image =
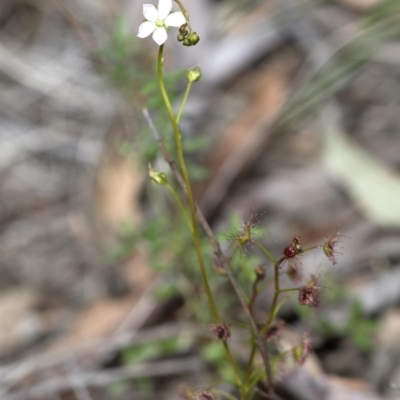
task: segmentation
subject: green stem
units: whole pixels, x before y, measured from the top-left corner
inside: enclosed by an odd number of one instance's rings
[[[192,32],[192,29],[189,22],[189,14],[186,9],[183,5],[180,0],[174,0],[178,5],[180,9],[186,20],[186,22],[188,26],[190,31]]]
[[[293,291],[297,291],[300,289],[298,288],[288,288],[286,289],[280,289],[279,292],[280,293],[288,292]]]
[[[250,299],[248,303],[248,307],[251,313],[253,313],[254,304],[258,294],[258,290],[257,286],[258,282],[257,280],[253,283],[252,288],[252,293]]]
[[[256,346],[255,341],[253,341],[252,346],[251,353],[247,364],[244,382],[244,385],[246,389],[246,395],[247,397],[248,388],[247,388],[249,380],[251,375],[253,364],[254,359],[256,350]]]
[[[217,324],[220,320],[214,299],[210,287],[203,258],[200,247],[200,240],[195,207],[192,190],[186,165],[183,152],[181,132],[176,121],[174,113],[165,87],[162,70],[163,58],[163,51],[164,45],[162,45],[159,50],[158,61],[158,79],[160,88],[169,116],[173,128],[178,158],[185,184],[191,216],[191,223],[193,231],[193,235],[194,243],[203,281],[209,303],[215,321]]]
[[[258,241],[254,241],[254,242],[266,255],[270,260],[273,265],[277,264],[275,259],[269,251],[262,245]]]
[[[218,395],[219,395],[224,398],[230,400],[237,400],[237,398],[230,394],[222,390],[216,389],[214,387],[213,392],[214,392]]]
[[[178,124],[179,124],[182,113],[187,100],[189,94],[192,86],[193,82],[189,81],[187,85],[187,86],[182,102],[176,118],[177,125]]]
[[[316,248],[321,247],[322,246],[316,245],[309,247],[305,249],[302,249],[301,253],[300,254],[310,251]]]
[[[293,348],[292,348],[288,350],[278,354],[278,355],[273,358],[272,362],[275,363],[279,361],[279,360],[283,358],[287,355],[293,352]]]
[[[180,198],[173,187],[168,183],[166,185],[172,194],[178,205],[182,213],[188,224],[190,230],[193,232],[193,230],[191,222],[184,206]]]
[[[275,290],[274,295],[270,309],[269,316],[266,322],[261,330],[261,334],[265,334],[268,330],[269,329],[274,317],[276,307],[280,292],[279,268],[281,264],[281,263],[287,258],[283,257],[281,259],[274,263],[274,288]]]
[[[178,159],[185,185],[190,210],[192,231],[193,240],[199,264],[201,274],[211,312],[216,323],[220,322],[220,318],[217,309],[216,305],[210,286],[202,253],[201,251],[200,240],[195,203],[183,152],[182,141],[182,136],[173,111],[165,86],[162,69],[163,63],[163,54],[164,44],[159,49],[157,68],[158,66],[158,80],[161,93],[173,128]],[[235,362],[234,361],[226,342],[224,344],[228,359],[233,369],[238,386],[241,387],[242,385],[241,379]]]

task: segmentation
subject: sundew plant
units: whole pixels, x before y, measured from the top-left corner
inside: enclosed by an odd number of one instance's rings
[[[177,113],[174,112],[169,95],[166,89],[163,67],[164,61],[164,45],[167,40],[177,40],[185,46],[194,46],[200,42],[200,36],[193,28],[192,22],[183,2],[174,0],[179,11],[172,11],[172,0],[159,0],[158,7],[149,3],[143,6],[144,21],[139,27],[137,36],[149,41],[154,40],[154,45],[159,47],[157,61],[157,80],[174,137],[176,160],[172,159],[156,130],[146,109],[144,113],[157,139],[161,153],[170,167],[174,182],[170,182],[166,172],[156,170],[149,166],[149,176],[153,182],[167,189],[176,203],[187,224],[187,232],[191,237],[197,260],[195,268],[200,271],[201,283],[212,320],[208,321],[208,326],[216,341],[223,349],[226,360],[230,367],[235,396],[222,390],[216,385],[205,388],[193,388],[183,385],[178,389],[180,397],[187,400],[209,400],[221,398],[247,400],[253,399],[256,393],[267,399],[280,399],[275,390],[277,381],[282,374],[281,363],[283,359],[291,358],[298,366],[303,364],[311,350],[311,342],[306,334],[302,341],[291,349],[277,354],[277,347],[274,343],[284,328],[282,323],[277,319],[277,314],[285,299],[293,293],[300,305],[314,308],[320,305],[323,288],[320,276],[311,276],[307,283],[299,287],[295,285],[300,273],[297,261],[298,256],[312,250],[323,251],[330,261],[336,263],[337,246],[340,234],[336,232],[322,244],[304,248],[300,235],[292,238],[279,256],[275,257],[263,244],[256,232],[259,225],[259,217],[254,213],[242,223],[241,227],[228,235],[232,251],[230,256],[221,250],[221,245],[196,204],[183,148],[184,134],[180,127],[180,122],[192,85],[201,80],[201,71],[198,66],[187,71],[187,88]],[[239,361],[231,349],[230,343],[232,332],[220,308],[211,284],[213,277],[209,274],[218,274],[229,282],[245,316],[245,320],[237,320],[235,324],[245,325],[250,333],[246,337],[248,348],[248,362]],[[232,262],[237,253],[241,253],[239,257],[247,257],[251,249],[258,247],[265,257],[264,263],[253,266],[252,285],[243,285]],[[254,304],[260,293],[268,284],[273,286],[271,305],[265,320],[258,320],[254,310]],[[200,245],[203,236],[208,237],[213,249],[213,254],[203,254],[204,246]],[[286,273],[293,281],[293,287],[281,287],[281,276]],[[209,268],[209,259],[214,259],[215,269]],[[175,183],[180,187],[181,191],[175,190]],[[265,275],[272,278],[267,281]],[[174,34],[173,27],[178,29]]]

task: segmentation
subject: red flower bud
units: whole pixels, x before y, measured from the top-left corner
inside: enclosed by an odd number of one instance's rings
[[[313,277],[311,281],[305,286],[299,289],[298,298],[300,305],[307,305],[311,307],[319,307],[321,298],[321,293],[323,289],[319,284],[319,277]]]
[[[220,323],[215,324],[211,324],[210,323],[209,328],[215,336],[219,339],[223,341],[227,341],[230,337],[231,335],[229,327],[224,323],[220,322]]]

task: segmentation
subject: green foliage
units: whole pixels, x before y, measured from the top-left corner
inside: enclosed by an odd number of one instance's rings
[[[161,285],[159,285],[153,292],[153,296],[154,294],[155,298],[161,301],[165,301],[173,298],[179,296],[180,292],[179,288],[175,282],[173,283],[167,282]]]
[[[374,342],[373,337],[376,330],[378,326],[378,322],[370,319],[366,317],[359,302],[355,301],[352,306],[351,313],[347,325],[347,329],[351,338],[358,348],[363,351],[368,352],[372,351],[374,347]]]
[[[369,27],[381,24],[387,24],[389,21],[394,23],[400,23],[400,4],[398,0],[388,0],[381,2],[378,6],[374,8],[370,14],[364,21],[364,26]],[[384,28],[387,29],[388,27]]]
[[[139,363],[137,362],[147,361],[174,354],[186,352],[192,344],[188,338],[183,336],[167,338],[159,341],[146,343],[144,344],[131,346],[123,350],[121,354],[122,360],[124,364]]]
[[[135,48],[135,44],[136,38],[130,34],[128,25],[126,20],[120,17],[116,22],[110,37],[110,42],[108,46],[99,52],[99,56],[104,65],[103,71],[109,79],[116,85],[118,89],[122,91],[124,95],[128,95],[130,88],[137,82],[137,78],[141,72],[139,66],[134,62]]]
[[[115,263],[124,260],[132,254],[132,251],[135,247],[138,240],[138,235],[136,227],[134,226],[132,222],[127,220],[121,223],[120,234],[121,239],[119,245],[109,250],[105,255],[106,260],[111,263]]]
[[[107,386],[107,391],[109,394],[111,398],[117,397],[122,395],[124,393],[129,389],[129,384],[128,386],[127,382],[121,381],[115,381],[117,382],[113,382],[111,385]]]
[[[231,266],[236,278],[244,290],[248,293],[255,278],[255,268],[265,262],[265,257],[251,248],[248,254],[241,251],[235,251],[235,244],[232,239],[242,228],[243,221],[237,213],[232,213],[229,218],[230,224],[226,231],[217,235],[217,238],[223,246],[228,246],[233,254],[231,261]],[[257,226],[251,229],[252,237],[257,240],[265,236],[266,231],[263,227]]]

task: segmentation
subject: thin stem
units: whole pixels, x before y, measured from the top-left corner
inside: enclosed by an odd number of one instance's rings
[[[253,342],[252,345],[251,353],[247,364],[244,382],[244,385],[246,388],[247,391],[247,386],[251,375],[253,363],[255,355],[256,347],[255,342]]]
[[[190,210],[191,218],[192,234],[203,282],[211,312],[216,323],[220,322],[220,318],[217,309],[216,305],[209,283],[200,244],[200,240],[195,203],[183,152],[181,132],[178,125],[165,87],[162,68],[163,62],[163,53],[164,45],[159,47],[158,62],[158,80],[162,96],[169,115],[170,120],[173,128],[179,164],[180,165],[184,182]],[[234,361],[226,342],[224,344],[228,359],[233,369],[238,386],[241,387],[242,385],[241,379],[235,362]]]
[[[210,241],[213,247],[219,265],[225,272],[232,285],[235,292],[248,319],[250,323],[251,329],[254,336],[263,361],[266,372],[269,387],[270,387],[272,391],[273,386],[272,373],[268,354],[265,347],[266,341],[265,337],[259,334],[256,322],[247,306],[246,301],[233,274],[232,274],[229,261],[224,254],[218,241],[200,209],[196,206],[197,216],[199,221]],[[177,181],[186,193],[186,188],[184,180],[177,167],[161,140],[160,135],[155,127],[147,109],[143,109],[143,113],[146,118],[155,138],[162,153],[165,159],[169,165]]]
[[[226,392],[222,390],[216,389],[214,387],[213,392],[214,392],[218,395],[219,395],[226,399],[231,400],[237,400],[237,398]]]
[[[182,113],[185,105],[187,101],[188,96],[190,92],[193,82],[189,81],[188,82],[184,96],[179,110],[177,115],[176,120],[177,124],[179,124]]]
[[[290,349],[285,351],[281,353],[280,353],[273,358],[272,362],[275,363],[279,361],[281,359],[285,357],[289,354],[293,352],[293,348]]]
[[[297,288],[288,288],[286,289],[280,289],[279,292],[280,293],[288,292],[293,291],[298,291],[301,289]]]
[[[259,280],[255,280],[255,282],[253,282],[252,288],[252,292],[248,305],[248,307],[251,313],[253,313],[253,310],[254,304],[258,294],[258,284]]]
[[[273,320],[280,292],[279,268],[282,263],[286,258],[282,257],[280,260],[275,263],[274,268],[274,288],[275,290],[274,295],[270,309],[269,316],[266,322],[261,330],[261,334],[265,334],[268,330]]]
[[[188,224],[190,230],[193,232],[193,230],[191,222],[184,206],[180,198],[173,187],[168,183],[166,185],[172,194],[178,205],[182,213]]]
[[[183,5],[180,0],[174,0],[178,5],[180,9],[186,20],[186,22],[190,30],[191,32],[192,30],[192,29],[189,22],[189,14],[186,9]]]
[[[262,245],[258,241],[254,241],[254,242],[266,255],[270,260],[273,265],[277,264],[275,259],[269,251]]]
[[[168,95],[165,87],[162,70],[163,58],[163,51],[164,45],[159,47],[158,64],[158,79],[160,88],[169,116],[173,128],[178,157],[186,189],[191,216],[191,223],[193,231],[193,235],[194,243],[204,284],[209,303],[215,322],[219,322],[220,320],[213,296],[210,287],[203,258],[200,247],[200,242],[197,221],[192,190],[183,153],[181,132],[176,121]]]
[[[302,249],[301,253],[300,254],[313,250],[316,248],[320,247],[322,246],[316,245],[309,247],[305,249]]]
[[[253,312],[254,304],[256,300],[259,293],[259,285],[262,281],[264,277],[264,271],[262,270],[256,270],[255,278],[253,282],[251,295],[250,299],[248,303],[248,307],[251,314],[253,315]]]

